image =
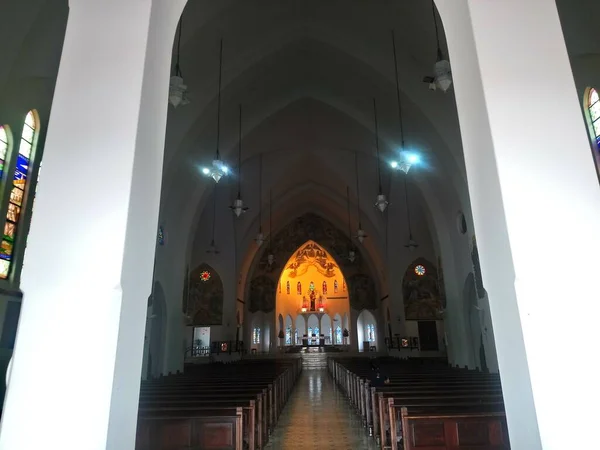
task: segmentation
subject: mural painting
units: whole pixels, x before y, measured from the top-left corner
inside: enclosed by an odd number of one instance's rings
[[[199,326],[222,325],[223,311],[223,285],[220,277],[213,268],[206,264],[202,264],[190,273],[188,288],[189,297],[187,300],[185,309],[187,316],[192,318],[192,325]]]
[[[407,269],[404,275],[402,287],[405,309],[405,314],[406,320],[440,320],[443,309],[438,282],[439,282],[437,270],[434,265],[424,259],[420,258],[412,263]]]
[[[249,303],[249,311],[253,313],[258,311],[269,312],[273,311],[275,309],[276,285],[273,280],[266,276],[259,276],[251,280],[250,284]]]

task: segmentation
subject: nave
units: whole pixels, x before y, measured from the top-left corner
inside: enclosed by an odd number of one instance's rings
[[[305,368],[302,373],[287,404],[282,412],[278,424],[275,428],[266,449],[272,450],[295,449],[364,449],[368,450],[377,448],[375,441],[368,438],[361,423],[361,419],[352,409],[348,400],[343,394],[326,369],[320,368],[311,370]]]

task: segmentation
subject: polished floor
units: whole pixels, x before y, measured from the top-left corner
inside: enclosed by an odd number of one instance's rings
[[[364,449],[368,450],[377,448],[374,440],[367,437],[359,417],[353,410],[344,396],[337,388],[328,372],[325,368],[310,370],[303,370],[296,386],[280,417],[277,425],[266,448],[275,450],[330,449],[351,449],[355,450]]]

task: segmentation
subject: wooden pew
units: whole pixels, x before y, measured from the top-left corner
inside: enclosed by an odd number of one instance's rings
[[[403,433],[403,450],[421,450],[425,449],[436,450],[506,450],[510,448],[506,419],[504,412],[485,411],[481,412],[445,411],[438,408],[429,411],[417,408],[402,407],[400,415]],[[392,431],[396,428],[396,414],[391,412],[392,422]],[[391,450],[398,450],[396,439],[392,439]]]

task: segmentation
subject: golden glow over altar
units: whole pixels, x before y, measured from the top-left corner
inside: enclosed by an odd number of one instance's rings
[[[330,254],[314,241],[308,241],[299,248],[289,259],[282,272],[277,286],[276,305],[276,315],[284,317],[290,316],[295,323],[298,316],[309,316],[313,314],[319,317],[327,315],[333,318],[338,314],[342,317],[350,313],[348,289],[346,281],[340,268]]]

